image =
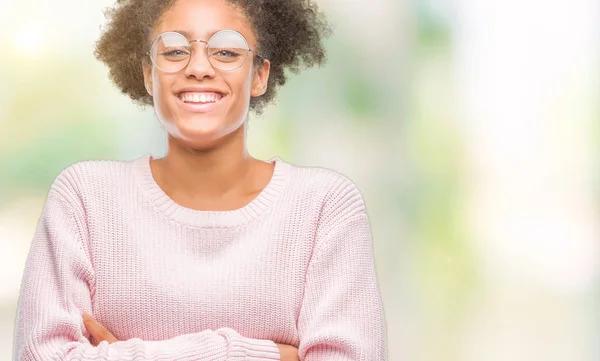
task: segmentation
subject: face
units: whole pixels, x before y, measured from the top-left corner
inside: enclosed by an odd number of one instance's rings
[[[261,67],[256,67],[253,54],[249,53],[246,62],[239,68],[232,71],[222,71],[213,67],[208,60],[206,50],[206,43],[192,42],[193,54],[187,67],[176,73],[166,73],[151,65],[143,65],[144,77],[148,93],[153,97],[156,114],[171,138],[193,149],[204,149],[212,147],[233,134],[241,131],[248,117],[250,98],[262,95],[266,90],[270,66],[267,59]],[[253,50],[257,48],[257,40],[248,20],[241,11],[222,0],[178,0],[162,17],[159,24],[155,27],[148,42],[152,42],[157,36],[165,32],[181,31],[189,35],[188,40],[200,40],[207,41],[218,31],[227,29],[237,31],[246,38],[249,48]]]

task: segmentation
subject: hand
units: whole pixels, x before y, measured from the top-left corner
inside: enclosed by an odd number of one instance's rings
[[[280,360],[283,361],[299,361],[298,350],[296,347],[289,345],[276,343],[277,347],[279,348],[280,356]]]
[[[82,312],[83,321],[86,328],[93,338],[92,345],[97,346],[101,342],[105,340],[110,344],[118,341],[116,337],[107,329],[90,315],[84,312]]]

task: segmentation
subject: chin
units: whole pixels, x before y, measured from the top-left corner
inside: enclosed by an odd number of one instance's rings
[[[206,123],[202,125],[195,124],[198,120],[195,119],[191,121],[185,121],[181,123],[169,132],[169,136],[175,138],[187,147],[194,149],[208,149],[217,146],[235,133],[237,129],[229,129],[222,127],[223,123],[218,121],[212,124]]]
[[[184,110],[176,106],[172,107],[170,103],[167,107],[157,107],[157,114],[165,130],[167,131],[169,138],[175,138],[179,142],[185,144],[185,146],[195,149],[204,149],[213,147],[243,129],[241,129],[246,120],[242,115],[234,116],[228,112],[231,109],[214,109],[214,111],[203,113],[197,113]]]

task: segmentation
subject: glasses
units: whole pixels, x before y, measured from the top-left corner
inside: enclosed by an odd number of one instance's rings
[[[206,44],[206,54],[209,62],[216,69],[223,71],[233,71],[241,67],[246,61],[250,52],[263,59],[265,58],[250,49],[246,40],[243,35],[236,31],[232,30],[221,30],[214,34],[208,41],[198,40],[188,40],[183,34],[176,32],[166,32],[160,35],[154,40],[148,53],[153,64],[162,71],[168,73],[175,73],[180,71],[187,67],[194,53],[191,42],[201,42]]]

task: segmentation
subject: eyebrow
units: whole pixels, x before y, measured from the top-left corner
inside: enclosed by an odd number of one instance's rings
[[[170,30],[173,32],[179,33],[185,36],[186,38],[190,38],[191,36],[192,35],[188,32],[183,30]]]
[[[189,39],[192,38],[191,33],[188,32],[184,30],[171,30],[172,32],[176,32],[181,34],[187,38]],[[207,37],[207,39],[209,38],[220,30],[213,30],[206,33]],[[223,30],[222,28],[221,30]]]

